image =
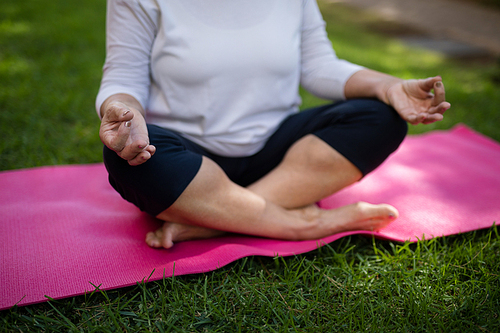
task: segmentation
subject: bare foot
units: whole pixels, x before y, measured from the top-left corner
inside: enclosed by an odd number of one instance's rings
[[[322,210],[318,208],[319,212],[320,222],[329,224],[333,229],[334,233],[357,230],[366,230],[373,231],[381,229],[385,227],[396,219],[399,215],[399,214],[396,208],[387,204],[381,204],[375,205],[364,202],[359,202],[357,203],[330,210]]]
[[[160,248],[162,247],[167,249],[172,247],[175,242],[198,239],[205,239],[220,236],[226,232],[202,227],[176,223],[165,222],[162,227],[154,232],[149,232],[146,236],[146,243],[151,247],[156,248]]]
[[[353,204],[329,210],[322,209],[315,205],[312,205],[298,209],[290,210],[300,215],[302,220],[311,222],[311,228],[303,233],[299,234],[296,240],[315,239],[332,235],[341,232],[357,230],[367,230],[372,231],[382,229],[396,219],[399,215],[398,211],[392,206],[385,204],[375,205],[363,202]],[[208,228],[177,223],[165,222],[162,227],[154,232],[149,232],[146,236],[146,243],[150,246],[156,248],[171,248],[175,242],[198,239],[205,239],[220,236],[226,232]]]

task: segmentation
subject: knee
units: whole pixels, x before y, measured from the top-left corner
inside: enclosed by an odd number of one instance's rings
[[[327,142],[361,170],[364,175],[372,171],[397,149],[407,134],[407,124],[393,108],[382,102],[376,100],[366,99],[360,99],[358,100],[351,100],[340,106],[343,108],[341,121],[333,127],[317,132],[318,136]]]
[[[173,204],[182,193],[196,175],[201,164],[201,156],[193,154],[186,154],[182,153],[172,157],[172,154],[165,154],[160,151],[145,163],[137,166],[131,166],[114,152],[105,147],[103,154],[104,163],[109,175],[109,181],[112,187],[126,200],[132,203],[141,210],[155,216]]]
[[[384,147],[388,151],[395,151],[406,136],[408,129],[407,124],[392,107],[380,101],[368,99],[370,100],[354,100],[352,105],[353,109],[353,114],[349,120],[350,124],[354,124],[353,128],[358,137],[363,137],[365,147],[370,147],[374,149],[379,149],[376,147]]]
[[[397,143],[396,149],[402,141],[406,135],[408,130],[407,122],[403,120],[395,110],[390,106],[382,102],[378,101],[372,101],[373,105],[373,111],[374,125],[377,127],[380,134],[379,135],[390,137],[393,142]]]
[[[365,139],[365,154],[369,157],[370,163],[365,173],[370,172],[383,162],[389,155],[395,152],[403,141],[407,134],[408,128],[407,124],[392,107],[378,101],[373,101],[373,108],[369,117],[365,129],[369,134]]]

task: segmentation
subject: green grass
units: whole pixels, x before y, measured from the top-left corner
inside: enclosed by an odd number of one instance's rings
[[[482,332],[500,332],[500,263],[500,238],[496,226],[487,230],[411,244],[402,244],[359,237],[347,237],[315,251],[300,256],[283,258],[247,257],[211,273],[176,277],[126,288],[2,311],[0,315],[0,332],[50,331],[88,332],[143,331],[167,332],[172,331],[269,331],[347,332],[354,331],[407,332],[411,331]],[[104,33],[105,1],[87,0],[79,2],[24,0],[3,0],[0,5],[0,171],[44,165],[101,162],[101,144],[97,134],[99,122],[93,106],[99,83],[104,56]],[[500,89],[498,85],[499,65],[494,62],[485,63],[452,61],[430,51],[409,49],[396,40],[372,33],[369,28],[375,19],[335,4],[322,4],[322,8],[337,54],[360,64],[406,78],[442,75],[452,107],[444,121],[434,125],[411,127],[411,133],[419,133],[433,129],[446,129],[461,122],[500,142],[499,126]],[[323,102],[304,92],[304,107]]]
[[[327,22],[327,29],[339,57],[348,59],[353,62],[403,78],[407,79],[441,75],[447,91],[447,100],[452,104],[452,108],[448,110],[443,121],[429,125],[410,126],[410,134],[416,134],[435,129],[448,129],[458,123],[463,123],[488,136],[500,141],[500,85],[500,59],[487,61],[467,61],[451,60],[436,52],[408,47],[396,39],[368,32],[374,27],[376,18],[337,4],[323,3],[321,7],[324,17]],[[307,97],[304,101],[318,103],[315,99]]]
[[[133,332],[142,331],[167,332],[185,331],[194,332],[216,331],[223,332],[251,331],[282,332],[292,331],[311,332],[421,332],[425,331],[462,332],[497,332],[500,328],[500,265],[499,261],[500,241],[497,228],[412,244],[399,244],[358,237],[347,237],[317,250],[300,256],[285,258],[250,257],[238,261],[214,272],[171,278],[127,288],[4,311],[0,324],[8,331],[68,331],[72,332],[113,331]]]
[[[105,0],[90,0],[76,3],[61,1],[39,1],[33,0],[23,1],[5,0],[0,5],[0,132],[2,138],[0,142],[0,170],[13,169],[46,165],[97,162],[101,160],[101,146],[97,131],[99,122],[94,109],[94,101],[99,85],[104,56]]]

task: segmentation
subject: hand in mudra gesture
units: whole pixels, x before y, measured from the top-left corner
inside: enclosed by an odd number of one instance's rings
[[[136,109],[129,107],[125,104],[120,102],[109,102],[104,109],[99,134],[102,141],[108,148],[114,151],[131,165],[139,165],[149,160],[156,150],[154,146],[149,144],[149,138],[145,120],[142,114]]]
[[[443,119],[443,113],[452,106],[445,99],[445,91],[441,77],[437,76],[431,78],[415,80],[407,80],[396,83],[389,88],[386,93],[386,97],[389,104],[393,106],[403,119],[410,123],[415,125],[420,123],[429,124]]]

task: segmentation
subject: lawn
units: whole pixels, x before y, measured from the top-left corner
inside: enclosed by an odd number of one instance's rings
[[[412,244],[390,242],[354,236],[345,238],[306,254],[287,258],[252,257],[239,260],[214,272],[172,278],[125,288],[8,310],[0,312],[0,331],[12,332],[43,331],[125,332],[148,331],[162,332],[175,331],[270,331],[342,331],[395,331],[500,332],[500,238],[497,227],[485,230]],[[0,171],[46,165],[101,162],[101,144],[97,134],[99,123],[93,104],[98,89],[104,55],[105,0],[66,1],[3,0],[0,5]],[[410,133],[415,134],[436,129],[448,129],[460,122],[500,142],[500,64],[495,61],[453,61],[431,51],[410,49],[395,39],[375,33],[376,19],[336,4],[321,5],[333,44],[339,56],[360,64],[405,78],[442,75],[452,107],[443,121],[432,125],[411,127]],[[323,103],[318,99],[303,93],[304,107]]]

